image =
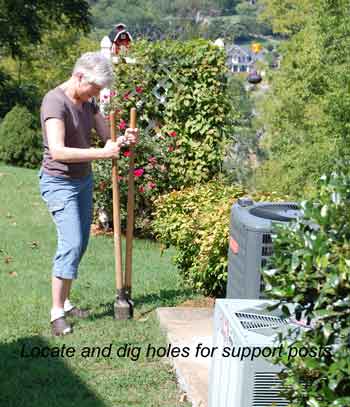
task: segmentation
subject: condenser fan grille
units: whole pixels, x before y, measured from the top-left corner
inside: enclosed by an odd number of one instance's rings
[[[272,220],[273,221],[288,222],[300,216],[300,211],[298,205],[291,203],[279,203],[281,204],[276,203],[272,204],[268,203],[269,204],[264,204],[258,205],[254,207],[249,210],[250,214],[260,218]]]
[[[252,329],[273,328],[278,328],[284,326],[288,324],[288,320],[278,317],[274,316],[257,314],[241,312],[234,313],[239,320],[243,328],[248,330]]]
[[[254,381],[253,402],[252,407],[287,407],[289,404],[289,402],[280,396],[280,392],[284,389],[281,381],[276,373],[262,372],[256,372],[254,376]]]

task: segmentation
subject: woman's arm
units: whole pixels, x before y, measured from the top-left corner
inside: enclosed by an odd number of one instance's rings
[[[95,125],[95,129],[100,139],[106,143],[107,141],[110,137],[110,132],[109,127],[106,122],[106,120],[100,112],[98,112],[94,115]]]
[[[124,137],[119,137],[117,142],[113,142],[109,139],[103,148],[73,148],[64,146],[65,130],[64,122],[60,119],[52,118],[45,121],[45,125],[49,149],[53,160],[70,163],[84,162],[99,159],[107,159],[114,158],[118,156],[121,144],[126,141]]]

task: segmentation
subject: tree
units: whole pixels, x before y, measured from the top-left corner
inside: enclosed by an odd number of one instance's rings
[[[323,0],[311,0],[308,5],[302,1],[288,0],[289,10],[300,24],[294,24],[291,15],[287,13],[284,20],[281,13],[285,3],[271,15],[273,27],[291,35],[290,39],[281,46],[282,55],[281,70],[273,76],[271,91],[264,100],[261,110],[266,133],[264,142],[269,158],[258,171],[257,186],[262,189],[273,189],[299,197],[311,191],[315,182],[323,172],[331,169],[337,160],[349,155],[350,99],[348,92],[350,85],[348,70],[350,62],[350,46],[347,40],[350,34],[350,17],[348,13],[348,1],[342,0],[331,2]],[[275,0],[268,0],[269,4],[276,4]],[[300,11],[302,4],[305,15]]]
[[[114,24],[118,22],[123,22],[136,37],[141,36],[153,39],[162,39],[167,38],[180,39],[186,39],[200,36],[203,20],[207,17],[214,17],[222,15],[230,15],[234,13],[234,7],[238,0],[147,0],[143,1],[137,0],[100,0],[93,3],[92,8],[92,12],[94,24],[97,28],[96,32],[101,36],[102,30],[111,29]]]
[[[274,32],[286,35],[292,35],[300,31],[306,24],[308,18],[312,17],[314,1],[306,0],[262,0],[263,12],[261,15],[261,19],[272,24]]]
[[[84,0],[0,0],[0,34],[1,46],[0,87],[1,91],[0,100],[0,117],[2,117],[16,104],[27,107],[32,113],[37,109],[43,92],[39,89],[46,89],[41,86],[44,79],[48,79],[48,71],[54,76],[62,77],[61,73],[68,59],[64,47],[72,47],[77,41],[82,32],[88,32],[90,25],[89,4]],[[47,43],[50,33],[54,35],[48,45],[52,46],[54,51],[50,57],[41,52],[38,46],[44,39]],[[45,72],[39,67],[47,63],[51,64]],[[38,69],[34,69],[35,63]],[[29,70],[29,76],[25,76]],[[41,50],[45,52],[45,47]],[[61,61],[58,56],[62,57]]]
[[[24,55],[24,50],[26,46],[40,42],[43,32],[51,26],[53,22],[59,21],[62,26],[80,29],[87,32],[90,26],[89,4],[84,0],[0,0],[0,39],[3,52],[9,51],[13,57],[20,57]]]

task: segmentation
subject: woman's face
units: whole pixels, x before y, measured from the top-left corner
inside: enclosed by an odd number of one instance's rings
[[[76,89],[76,97],[82,102],[86,102],[93,97],[97,97],[102,89],[101,87],[93,83],[90,83],[86,81],[83,75],[81,75],[81,76],[76,79],[78,79]]]

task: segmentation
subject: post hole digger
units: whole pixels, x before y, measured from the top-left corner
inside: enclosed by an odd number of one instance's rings
[[[116,297],[114,307],[114,311],[115,319],[120,320],[129,319],[133,317],[133,302],[131,297],[132,293],[132,249],[134,221],[134,150],[133,145],[130,145],[128,184],[127,219],[125,265],[125,274],[123,271],[120,216],[120,199],[118,175],[118,164],[116,159],[112,159],[112,179],[113,201],[113,215],[114,237],[116,286]],[[116,142],[115,113],[112,113],[110,117],[110,126],[111,140]],[[136,108],[132,108],[130,112],[130,128],[136,129]]]

